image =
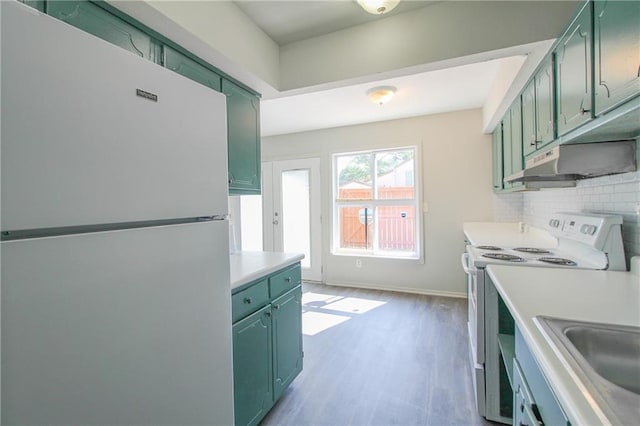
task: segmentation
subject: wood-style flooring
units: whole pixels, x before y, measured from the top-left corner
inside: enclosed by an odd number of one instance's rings
[[[303,287],[304,369],[265,418],[261,425],[380,425],[490,425],[475,410],[469,363],[467,329],[467,301],[461,299],[329,286],[305,283]]]

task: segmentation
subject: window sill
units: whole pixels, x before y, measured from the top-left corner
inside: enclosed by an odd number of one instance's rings
[[[394,260],[407,261],[423,263],[422,255],[413,253],[414,254],[395,253],[391,252],[382,254],[383,253],[377,253],[365,252],[353,250],[343,250],[334,250],[330,253],[335,256],[348,257],[356,257],[376,259],[385,260]]]

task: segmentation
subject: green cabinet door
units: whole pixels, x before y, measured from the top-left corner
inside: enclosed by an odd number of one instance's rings
[[[523,146],[522,121],[522,112],[521,99],[519,95],[512,105],[509,111],[510,121],[510,174],[514,174],[522,171],[524,167]],[[521,181],[516,183],[511,183],[510,187],[514,189],[525,186]]]
[[[77,1],[47,1],[47,13],[52,16],[127,50],[139,56],[157,63],[161,63],[161,46],[148,35],[92,2]]]
[[[640,1],[615,1],[595,0],[594,5],[594,36],[595,44],[594,48],[595,76],[595,114],[599,115],[613,108],[640,93]]]
[[[533,79],[525,88],[522,93],[521,99],[522,105],[522,123],[523,145],[523,151],[525,156],[526,156],[532,153],[536,150],[536,115],[535,92],[535,81]]]
[[[554,85],[554,71],[552,57],[547,59],[541,68],[536,74],[534,79],[535,83],[536,126],[536,148],[538,149],[555,140],[555,118],[554,114],[555,108]]]
[[[503,154],[503,178],[510,176],[513,173],[511,160],[512,154],[511,152],[512,148],[511,134],[512,132],[512,122],[511,117],[509,109],[503,118],[502,123],[502,130],[503,138],[502,142]],[[512,184],[511,183],[507,183],[503,181],[503,188],[507,189],[511,188]]]
[[[234,402],[235,424],[240,426],[257,424],[273,405],[272,382],[273,378],[271,305],[269,305],[233,325],[233,363],[234,385]]]
[[[260,153],[259,98],[226,79],[222,79],[222,92],[227,96],[228,150],[229,194],[260,194],[261,190],[260,178],[261,160]]]
[[[273,338],[274,353],[273,358],[274,385],[274,399],[278,399],[284,390],[302,370],[303,357],[302,344],[302,332],[301,307],[302,291],[301,286],[298,286],[272,302]]]
[[[555,50],[556,82],[556,92],[558,115],[558,135],[563,135],[591,119],[592,101],[592,42],[591,3],[586,3],[561,40]]]
[[[164,46],[164,65],[173,71],[219,92],[221,87],[221,79],[219,75],[192,59],[168,46]]]
[[[504,178],[503,163],[502,138],[502,123],[499,123],[492,135],[492,157],[493,171],[492,175],[493,189],[495,191],[499,191],[503,189],[503,176]]]
[[[18,0],[21,2],[40,11],[40,12],[44,12],[45,10],[45,0]]]

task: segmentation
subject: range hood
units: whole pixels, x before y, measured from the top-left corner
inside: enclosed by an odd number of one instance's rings
[[[621,141],[579,144],[568,144],[560,145],[533,157],[526,161],[524,170],[505,178],[504,182],[519,182],[532,183],[531,188],[545,188],[565,186],[574,186],[576,180],[612,174],[636,171],[636,141],[632,140]]]

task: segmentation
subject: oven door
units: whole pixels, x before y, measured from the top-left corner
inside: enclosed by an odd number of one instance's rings
[[[475,267],[469,253],[464,252],[461,259],[463,268],[467,276],[468,304],[468,323],[470,344],[473,358],[476,364],[484,364],[484,356],[484,269]]]

